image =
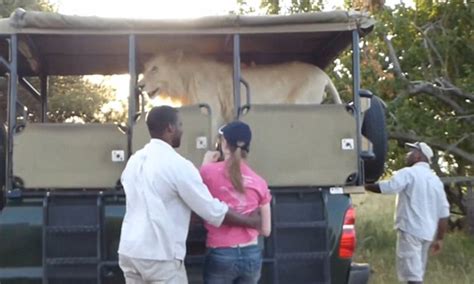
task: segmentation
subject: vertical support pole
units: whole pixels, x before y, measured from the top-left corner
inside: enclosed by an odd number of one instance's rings
[[[240,35],[238,34],[234,34],[233,37],[233,90],[234,106],[235,118],[238,119],[240,115],[240,88],[241,69],[240,66]]]
[[[41,87],[40,85],[41,101],[41,122],[44,123],[48,121],[47,110],[48,112],[48,96],[47,98],[48,92],[48,76],[44,74],[43,73],[40,77],[40,81]]]
[[[104,212],[104,196],[102,190],[97,196],[96,206],[97,205],[96,211],[97,216],[97,235],[96,233],[97,241],[96,240],[97,258],[98,262],[97,265],[97,283],[102,284],[102,278],[103,256],[105,240],[105,236],[104,231],[105,233]]]
[[[48,254],[47,239],[48,241],[47,227],[49,223],[49,206],[50,196],[49,192],[44,196],[43,201],[43,214],[42,235],[42,266],[43,270],[42,279],[42,284],[48,284],[48,266],[47,262]]]
[[[7,156],[6,167],[6,184],[5,188],[7,192],[12,189],[13,173],[12,157],[13,155],[13,143],[14,135],[16,127],[16,107],[18,82],[17,65],[18,54],[17,51],[18,43],[17,34],[11,35],[9,48],[10,58],[9,84],[8,89],[8,110],[7,108],[8,120],[7,150],[6,152]]]
[[[129,61],[128,59],[130,80],[129,85],[129,94],[128,117],[128,156],[130,157],[132,153],[132,146],[133,128],[136,112],[136,84],[137,80],[136,61],[136,38],[134,34],[130,34],[129,37]]]
[[[361,116],[360,95],[359,97],[360,89],[360,56],[359,39],[359,35],[358,30],[353,30],[352,33],[352,52],[353,50],[352,59],[353,89],[353,97],[355,112],[354,112],[356,123],[356,132],[357,136],[356,140],[357,160],[358,175],[356,182],[357,185],[361,185],[365,182],[364,179],[364,172],[363,161],[361,158],[361,148],[362,136],[361,129],[362,125]]]

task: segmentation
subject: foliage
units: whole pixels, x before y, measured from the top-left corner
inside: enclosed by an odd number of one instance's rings
[[[418,137],[427,139],[437,144],[447,145],[449,147],[437,147],[442,153],[443,160],[454,166],[444,168],[443,173],[451,175],[473,175],[472,162],[461,155],[449,155],[449,148],[458,148],[470,153],[474,152],[474,119],[465,117],[474,114],[473,101],[468,99],[469,94],[473,94],[474,49],[472,45],[474,41],[474,6],[460,1],[439,2],[425,1],[418,1],[418,7],[412,8],[400,5],[382,10],[375,15],[382,24],[368,40],[375,46],[375,50],[363,50],[368,53],[366,61],[381,67],[374,78],[386,78],[385,74],[390,74],[390,82],[373,82],[380,95],[389,102],[389,109],[392,114],[390,125],[392,132],[411,133]],[[399,61],[400,71],[394,70],[393,60],[387,61],[388,51],[383,36],[390,36]],[[459,88],[465,96],[442,90],[449,88]],[[417,88],[421,85],[428,86],[425,88]],[[396,74],[401,71],[404,77]],[[398,159],[392,155],[392,159]]]
[[[69,76],[67,77],[52,77],[50,81],[50,87],[48,100],[49,102],[49,108],[48,117],[51,122],[62,122],[70,118],[75,117],[85,122],[101,122],[102,118],[107,118],[101,114],[101,110],[106,104],[114,99],[114,90],[108,87],[98,85],[88,82],[83,77]]]
[[[416,140],[425,140],[435,148],[437,157],[432,167],[441,176],[472,176],[474,172],[473,166],[474,140],[474,76],[474,48],[472,44],[474,40],[474,4],[461,1],[418,1],[416,7],[408,7],[402,4],[393,7],[389,7],[373,12],[379,23],[373,34],[366,38],[362,52],[362,87],[372,90],[387,102],[389,114],[389,129],[392,140],[388,166],[389,172],[402,167],[404,154],[403,143]],[[467,210],[465,201],[467,192],[464,187],[453,184],[446,187],[449,201],[453,210],[466,215]],[[345,64],[350,65],[350,57],[340,59]],[[344,75],[341,79],[347,83],[351,79]]]
[[[0,0],[0,15],[2,18],[9,17],[12,12],[17,8],[22,8],[26,10],[41,11],[54,11],[54,6],[45,0]]]
[[[397,143],[392,143],[389,169],[395,169],[402,165],[402,152],[394,148],[413,138],[420,138],[432,143],[439,152],[441,165],[440,174],[465,176],[473,174],[472,157],[466,154],[474,153],[474,44],[474,4],[459,0],[445,1],[433,1],[427,0],[417,1],[417,7],[410,7],[402,3],[392,7],[379,5],[384,1],[355,1],[345,1],[346,8],[377,7],[372,11],[377,23],[374,32],[362,39],[361,58],[361,87],[371,90],[387,102],[390,114],[388,122],[391,133],[404,135],[390,135]],[[336,70],[331,76],[344,98],[350,99],[352,79],[352,52],[349,50],[337,59],[329,69]],[[282,1],[261,0],[261,6],[267,8],[268,14],[318,11],[324,8],[324,1],[304,0],[292,0],[289,11],[282,10],[289,4]],[[393,47],[393,54],[389,47]]]
[[[121,102],[115,101],[114,94],[114,89],[107,86],[93,83],[81,76],[70,76],[66,77],[58,76],[51,76],[48,80],[49,84],[48,101],[48,119],[52,122],[101,122],[110,121],[121,122],[125,121],[125,108]],[[54,11],[54,6],[44,0],[0,0],[0,15],[7,18],[18,6],[27,10]],[[29,120],[38,122],[41,111],[41,107],[39,101],[33,98],[25,89],[20,87],[18,90],[18,101],[27,107],[29,114]],[[0,78],[0,123],[6,122],[6,113],[7,89],[6,78]],[[39,79],[34,77],[27,79],[39,90]],[[119,104],[119,110],[109,107],[112,104]],[[21,111],[20,107],[17,111]]]
[[[377,23],[373,32],[361,40],[361,88],[370,90],[385,101],[388,107],[389,149],[389,157],[387,163],[387,175],[404,166],[404,143],[420,140],[426,141],[437,150],[433,169],[441,176],[473,176],[474,170],[474,97],[474,2],[458,0],[444,1],[422,0],[415,1],[417,6],[408,6],[403,3],[393,6],[384,6],[384,0],[345,0],[345,9],[369,9]],[[330,75],[343,98],[347,101],[352,98],[352,51],[348,50],[336,59],[326,70],[335,70]],[[316,11],[324,9],[324,1],[291,1],[291,7],[287,12],[284,8],[290,1],[265,1],[260,2],[266,7],[269,14]],[[466,213],[464,199],[467,192],[451,186],[448,195],[453,206]]]

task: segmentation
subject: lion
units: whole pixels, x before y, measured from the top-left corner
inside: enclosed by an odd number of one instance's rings
[[[159,54],[150,59],[145,65],[143,76],[139,83],[139,87],[151,97],[158,95],[179,99],[183,105],[204,103],[209,105],[213,113],[212,124],[213,133],[221,125],[235,119],[233,92],[233,68],[231,64],[223,63],[213,59],[195,55],[187,55],[177,52]],[[251,104],[320,104],[326,96],[325,90],[331,95],[335,103],[342,103],[339,95],[328,75],[318,67],[310,64],[295,61],[280,64],[262,65],[252,64],[241,68],[242,78],[248,82],[250,88]],[[245,87],[241,85],[241,103],[245,104]]]

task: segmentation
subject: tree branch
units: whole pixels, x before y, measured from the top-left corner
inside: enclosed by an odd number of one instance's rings
[[[472,119],[474,118],[474,114],[469,114],[467,115],[457,116],[454,118],[458,120],[465,119]]]
[[[433,42],[430,38],[428,34],[431,30],[437,26],[441,26],[439,24],[435,22],[436,23],[430,23],[426,25],[421,28],[416,25],[412,23],[414,26],[423,36],[424,45],[427,50],[428,55],[431,66],[432,64],[432,69],[435,76],[436,76],[435,69],[435,63],[431,55],[430,51],[431,49],[434,53],[441,66],[444,76],[447,76],[447,69],[444,61],[440,53]]]
[[[466,112],[459,104],[444,94],[444,90],[430,82],[422,81],[413,81],[409,83],[408,91],[410,95],[414,95],[422,93],[430,94],[441,100],[445,103],[449,105],[457,112],[461,114],[465,114]]]
[[[453,84],[448,80],[444,78],[438,78],[437,81],[438,82],[444,87],[443,90],[448,91],[452,94],[457,96],[460,97],[471,100],[473,103],[474,101],[474,94],[468,93],[463,92],[461,89]]]
[[[431,72],[433,77],[439,76],[436,73],[435,62],[430,51],[429,50],[430,47],[427,40],[425,32],[420,28],[414,24],[413,24],[418,31],[422,34],[423,34],[423,45],[426,51],[428,58],[428,60],[430,63],[431,68],[429,68]]]
[[[405,75],[402,71],[396,52],[390,39],[384,34],[383,35],[383,39],[387,46],[388,50],[388,55],[393,65],[393,67],[396,77],[402,80],[407,81],[409,81],[408,80]]]
[[[470,176],[448,176],[446,177],[441,177],[442,182],[447,185],[453,184],[453,183],[457,184],[462,183],[474,183],[474,177]]]
[[[453,142],[447,150],[448,151],[450,151],[453,147],[457,147],[459,144],[468,138],[472,136],[473,136],[474,133],[467,133],[465,134],[458,140],[454,143]]]
[[[407,92],[400,92],[392,101],[389,105],[397,105],[403,97],[416,95],[421,93],[431,95],[435,97],[452,108],[455,111],[459,114],[464,115],[468,114],[464,108],[455,100],[446,94],[451,94],[463,98],[468,99],[474,102],[474,94],[466,93],[454,85],[446,78],[447,76],[436,79],[435,82],[423,81],[409,81],[407,77],[403,72],[396,52],[391,41],[386,34],[381,34],[388,50],[388,56],[393,66],[393,71],[396,77],[406,83],[407,83]],[[422,28],[415,26],[423,35],[427,48],[428,46],[433,50],[444,69],[444,65],[440,54],[429,37],[428,36],[429,31],[434,28],[437,23],[430,23]],[[472,119],[467,119],[470,123],[474,122]],[[428,52],[431,61],[432,60],[430,52]]]
[[[443,151],[446,153],[450,152],[459,157],[474,164],[474,154],[469,153],[455,146],[449,144],[433,141],[433,140],[418,136],[413,134],[405,133],[398,131],[394,131],[389,133],[389,138],[399,140],[397,141],[407,142],[424,141],[429,144],[433,147]]]

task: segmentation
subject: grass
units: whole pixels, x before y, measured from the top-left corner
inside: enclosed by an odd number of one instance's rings
[[[358,244],[355,261],[370,263],[372,271],[370,283],[376,284],[381,283],[399,283],[396,276],[395,257],[395,251],[396,233],[393,229],[393,220],[395,200],[394,196],[384,196],[373,194],[365,194],[363,195],[353,195],[353,201],[357,216],[356,227]],[[461,232],[448,233],[445,239],[443,250],[438,256],[430,256],[424,283],[443,284],[447,283],[454,284],[467,284],[474,283],[474,236],[469,236]]]

